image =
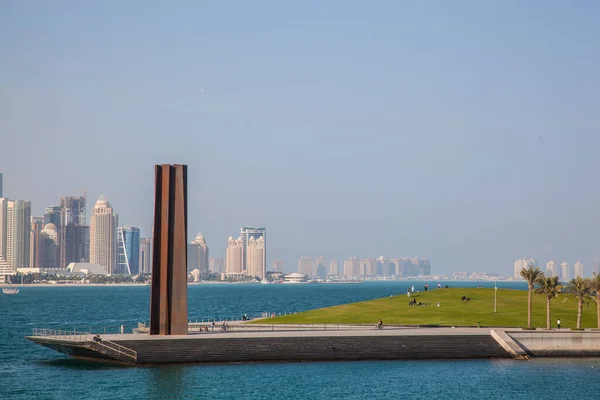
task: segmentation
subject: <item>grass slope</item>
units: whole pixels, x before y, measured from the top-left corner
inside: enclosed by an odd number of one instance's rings
[[[527,291],[504,289],[498,289],[497,298],[497,313],[493,313],[494,299],[494,289],[460,288],[438,289],[413,294],[417,301],[430,303],[428,307],[416,306],[408,306],[409,298],[404,294],[395,295],[392,299],[388,297],[367,301],[336,306],[257,321],[257,323],[292,324],[374,324],[381,318],[385,324],[460,326],[476,326],[479,321],[482,326],[500,326],[525,327],[527,323]],[[566,293],[551,301],[551,325],[555,329],[557,317],[561,319],[561,327],[566,328],[576,328],[577,302]],[[532,326],[537,327],[546,327],[546,297],[533,295]],[[590,307],[584,306],[582,324],[584,328],[597,328],[596,308],[593,303]],[[472,300],[468,302],[461,301],[462,296],[467,296]],[[440,301],[440,307],[435,306]]]

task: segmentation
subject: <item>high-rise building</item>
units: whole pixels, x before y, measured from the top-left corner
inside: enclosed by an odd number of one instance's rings
[[[43,268],[43,254],[44,250],[43,245],[43,240],[42,233],[44,225],[43,224],[43,217],[31,217],[31,221],[30,226],[31,226],[30,239],[30,268]]]
[[[0,173],[0,198],[4,197],[3,196],[3,175],[4,174]]]
[[[305,256],[301,256],[298,262],[298,273],[306,275],[312,279],[315,275],[315,270],[313,261],[311,257]]]
[[[198,233],[194,241],[193,241],[187,245],[187,270],[188,274],[195,269],[200,270],[200,277],[205,278],[209,273],[209,250],[205,238],[202,233]]]
[[[228,242],[228,246],[226,252],[226,274],[235,275],[239,275],[243,274],[243,248],[244,244],[241,237],[237,239],[233,239],[233,237],[229,237]]]
[[[30,268],[30,261],[31,215],[31,205],[29,201],[19,200],[8,200],[6,204],[6,261],[10,264],[14,271],[18,268]]]
[[[584,269],[583,264],[579,261],[577,261],[574,266],[574,277],[579,277],[583,278],[584,276]]]
[[[594,268],[593,273],[597,275],[600,275],[600,259],[594,266]]]
[[[283,268],[284,262],[283,260],[273,260],[273,272],[277,272],[279,273],[283,272]]]
[[[104,195],[98,198],[93,209],[90,224],[90,262],[98,264],[105,268],[108,274],[112,274],[116,272],[116,218],[114,214],[113,209]]]
[[[42,266],[39,268],[58,268],[60,260],[59,259],[59,255],[58,234],[57,229],[55,225],[51,223],[45,225],[41,233],[41,237],[40,244],[42,248]]]
[[[256,277],[260,280],[264,280],[266,276],[266,269],[264,253],[265,251],[265,240],[263,236],[262,236],[257,239],[250,237],[247,244],[247,252],[246,261],[247,265],[246,274],[251,277]]]
[[[360,275],[360,264],[359,260],[356,259],[356,257],[352,257],[344,261],[344,276],[348,278],[352,278],[361,276]]]
[[[570,281],[570,268],[569,264],[565,261],[562,262],[560,266],[561,270],[561,274],[560,279],[562,282],[566,282]]]
[[[242,253],[243,261],[243,270],[247,270],[247,248],[250,238],[258,239],[258,238],[262,237],[264,242],[264,249],[263,254],[264,260],[263,264],[266,266],[267,265],[266,260],[267,244],[266,231],[266,227],[256,227],[242,226],[241,229],[241,237],[243,244],[243,249]]]
[[[368,258],[370,259],[364,259],[360,260],[360,275],[373,277],[377,276],[377,260]]]
[[[86,198],[78,196],[64,196],[60,198],[60,207],[61,219],[58,225],[55,223],[59,232],[60,262],[61,268],[66,268],[70,263],[87,262],[90,260],[90,244],[90,229],[86,221]]]
[[[399,258],[393,258],[389,260],[388,268],[390,277],[391,276],[404,276],[404,265]]]
[[[0,261],[2,260],[7,261],[6,248],[6,240],[7,240],[6,236],[7,232],[6,215],[7,205],[8,199],[0,197]]]
[[[320,279],[326,279],[327,273],[327,269],[325,266],[326,263],[323,256],[320,256],[317,260],[315,264],[315,273],[317,278]]]
[[[224,260],[213,258],[209,260],[209,270],[214,274],[218,274],[226,272]]]
[[[545,275],[548,277],[550,277],[559,276],[559,275],[556,263],[556,262],[552,260],[546,263],[546,271]]]
[[[139,253],[139,272],[142,274],[152,274],[152,253],[151,238],[141,238],[139,244],[140,248]]]
[[[335,259],[332,259],[329,265],[329,275],[339,275],[339,265],[338,261],[334,258]]]
[[[537,263],[535,259],[531,258],[520,258],[514,262],[514,279],[523,279],[523,278],[520,274],[521,270],[528,269],[531,265],[531,267],[536,268],[537,267]]]
[[[117,267],[115,273],[119,274],[134,275],[138,275],[140,272],[139,266],[140,266],[139,256],[140,252],[140,232],[138,227],[123,226],[117,228]]]
[[[61,226],[61,207],[56,205],[52,205],[45,208],[43,219],[43,222],[44,226],[51,223],[55,225],[57,228]]]

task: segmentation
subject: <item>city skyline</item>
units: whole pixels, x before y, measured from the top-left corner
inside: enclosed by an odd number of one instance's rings
[[[3,72],[0,76],[0,148],[7,150],[0,160],[4,196],[32,201],[32,215],[38,216],[62,194],[82,195],[87,187],[90,200],[105,193],[122,216],[122,225],[139,226],[142,236],[150,236],[152,221],[153,165],[167,161],[189,166],[189,237],[202,230],[215,254],[226,254],[226,239],[244,223],[269,227],[267,259],[284,259],[289,270],[303,254],[320,254],[342,260],[348,256],[415,254],[430,258],[439,272],[488,270],[510,275],[513,261],[525,252],[538,259],[579,260],[585,265],[594,265],[599,257],[600,188],[594,184],[600,161],[594,150],[600,147],[597,119],[600,60],[596,38],[600,36],[597,3],[540,2],[385,2],[379,7],[355,1],[341,6],[308,1],[293,5],[240,3],[232,15],[229,5],[216,2],[173,7],[165,4],[147,8],[133,3],[100,12],[93,1],[76,7],[44,1],[31,8],[21,2],[4,3],[0,15],[0,44],[3,49]]]

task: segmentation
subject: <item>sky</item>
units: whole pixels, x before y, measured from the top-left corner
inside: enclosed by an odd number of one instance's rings
[[[228,236],[238,236],[241,225],[267,226],[269,268],[273,259],[284,259],[286,271],[296,270],[299,256],[334,258],[416,256],[430,259],[434,275],[460,271],[487,271],[510,275],[516,257],[534,257],[542,264],[551,259],[573,263],[580,259],[588,275],[600,257],[600,73],[600,4],[595,1],[341,1],[128,1],[0,0],[0,170],[4,175],[4,196],[32,201],[32,214],[39,215],[62,196],[88,194],[88,215],[95,200],[104,193],[120,217],[120,224],[140,226],[143,236],[149,236],[152,224],[154,164],[171,163],[188,164],[189,240],[203,232],[213,257],[224,259]]]

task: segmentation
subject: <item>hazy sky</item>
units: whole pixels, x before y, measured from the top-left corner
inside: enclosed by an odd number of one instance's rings
[[[495,271],[511,275],[513,259],[520,256],[583,262],[588,274],[600,256],[600,4],[596,1],[301,1],[210,1],[39,1],[0,0],[0,172],[4,173],[4,196],[31,200],[36,216],[63,195],[79,195],[87,187],[90,203],[104,193],[120,216],[121,224],[141,226],[143,236],[151,233],[154,163],[186,163],[189,167],[189,235],[204,232],[213,257],[224,258],[227,238],[239,235],[240,225],[260,225],[268,228],[268,259],[284,258],[286,270],[295,269],[300,255],[335,257],[419,256],[431,259],[434,273],[458,271]]]

